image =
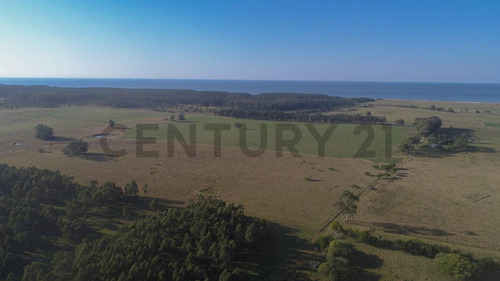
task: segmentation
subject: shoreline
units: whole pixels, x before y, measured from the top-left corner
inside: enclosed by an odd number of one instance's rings
[[[207,92],[216,92],[237,93],[253,95],[276,93],[323,95],[334,97],[351,98],[369,98],[378,101],[382,100],[395,101],[411,101],[466,104],[500,104],[500,84],[488,83],[412,82],[362,82],[340,81],[299,81],[287,80],[283,81],[261,80],[217,80],[185,79],[117,79],[95,78],[89,79],[85,78],[12,78],[17,82],[25,81],[25,83],[8,83],[13,81],[1,81],[13,79],[0,77],[0,87],[46,87],[58,89],[95,89],[118,90],[131,90],[166,91],[179,90]],[[143,84],[132,85],[125,82],[132,83],[134,81],[174,81],[192,82],[192,85],[184,84],[175,85]],[[92,83],[85,85],[66,84],[57,82],[70,80],[75,81],[99,81],[105,83]],[[463,98],[468,96],[473,97],[492,97],[493,101],[469,101]],[[305,88],[299,83],[318,83],[317,89]],[[415,85],[434,85],[439,87],[432,89],[422,89]],[[477,89],[477,93],[470,88],[473,84],[480,88],[486,86],[496,89]],[[403,97],[404,94],[400,94],[402,97],[383,97],[398,95],[397,92],[406,92],[411,97]],[[398,89],[393,87],[397,85],[407,85],[407,89]],[[122,81],[126,84],[117,85],[111,83],[118,80]],[[453,89],[445,88],[437,89],[442,85],[453,86]],[[296,84],[295,86],[280,84],[282,82]],[[454,95],[458,96],[456,100],[446,98]],[[437,99],[428,98],[434,92]],[[350,87],[342,88],[342,84],[350,84]],[[272,83],[267,86],[257,83]],[[202,81],[209,84],[198,84]],[[326,86],[320,83],[326,83],[331,84]],[[244,85],[236,83],[242,82]],[[422,95],[421,99],[417,95]],[[278,84],[270,85],[276,82]]]

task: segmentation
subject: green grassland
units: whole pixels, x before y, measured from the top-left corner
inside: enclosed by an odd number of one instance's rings
[[[201,115],[189,115],[185,122],[160,122],[158,130],[143,131],[143,137],[151,137],[159,141],[167,140],[167,123],[173,124],[182,134],[187,142],[190,135],[189,130],[190,126],[196,126],[196,141],[200,144],[214,144],[214,131],[206,129],[206,125],[212,124],[227,125],[229,130],[221,131],[222,146],[239,146],[241,129],[234,126],[236,122],[245,125],[246,144],[247,148],[255,149],[259,147],[262,133],[261,128],[262,123],[267,126],[267,149],[276,151],[276,129],[284,125],[294,125],[298,130],[301,139],[296,146],[298,153],[318,155],[318,143],[308,128],[305,123],[292,123],[256,120],[249,120]],[[396,126],[372,125],[338,124],[325,144],[325,156],[347,158],[355,157],[380,159],[387,158],[385,153],[386,141],[391,145],[391,153],[395,152],[395,149],[411,129],[406,127]],[[373,155],[368,157],[358,153],[368,136],[368,131],[362,131],[358,134],[354,134],[357,127],[373,130],[373,141],[366,147],[366,151],[373,151]],[[318,133],[322,136],[330,125],[326,124],[312,124]],[[282,140],[290,140],[294,138],[295,134],[292,130],[283,130]],[[138,133],[135,127],[125,133],[125,138],[136,138]],[[385,129],[393,130],[387,138]],[[284,153],[288,151],[287,147],[283,149]]]
[[[0,144],[17,140],[26,141],[33,141],[33,128],[38,124],[42,123],[54,128],[56,136],[75,137],[84,137],[86,133],[97,133],[108,125],[108,121],[112,119],[119,123],[126,121],[131,121],[141,119],[154,118],[162,115],[158,113],[150,110],[130,109],[119,109],[91,106],[69,106],[71,107],[51,108],[29,108],[16,110],[4,109],[0,109]]]

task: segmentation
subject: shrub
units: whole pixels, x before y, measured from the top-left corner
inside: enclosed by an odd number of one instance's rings
[[[325,262],[318,267],[318,272],[326,276],[331,280],[340,281],[345,281],[352,280],[353,274],[353,270],[349,266],[349,261],[343,258],[336,258],[329,262]]]
[[[438,253],[435,258],[438,270],[444,274],[451,277],[453,280],[462,281],[472,280],[479,272],[479,266],[477,263],[462,255],[454,253]]]
[[[352,244],[345,242],[337,240],[333,240],[335,241],[331,241],[328,247],[327,257],[327,261],[332,261],[335,257],[350,258],[354,250],[354,246]]]
[[[53,138],[54,137],[53,128],[47,126],[43,124],[40,124],[36,126],[34,128],[36,132],[35,135],[36,138],[43,140],[49,140]]]
[[[330,228],[335,231],[341,233],[345,233],[345,231],[342,225],[342,224],[337,221],[335,221],[331,223]]]
[[[324,235],[326,236],[322,236],[317,239],[314,244],[315,244],[315,246],[319,248],[321,251],[325,251],[328,247],[333,238],[329,235]]]
[[[395,121],[395,125],[402,126],[406,123],[405,122],[403,119],[399,119]]]
[[[308,176],[304,177],[305,182],[306,181],[310,181],[310,182],[314,181],[312,177],[311,176]]]
[[[73,156],[82,155],[86,154],[88,150],[88,143],[80,139],[81,140],[72,140],[68,145],[68,146],[63,149],[63,153],[69,155]]]

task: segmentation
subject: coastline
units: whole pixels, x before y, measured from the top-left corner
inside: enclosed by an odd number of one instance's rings
[[[185,79],[104,79],[70,78],[6,78],[0,77],[0,85],[13,86],[44,86],[60,88],[94,88],[117,89],[153,90],[185,90],[245,93],[256,95],[264,93],[290,93],[319,94],[349,98],[358,98],[363,97],[375,99],[409,101],[420,101],[439,102],[500,104],[500,84],[487,83],[411,82],[367,82],[361,81],[357,82],[345,81],[309,81],[235,80]]]

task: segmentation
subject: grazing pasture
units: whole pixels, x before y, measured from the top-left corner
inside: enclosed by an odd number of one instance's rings
[[[298,137],[296,148],[299,155],[302,154],[319,155],[318,148],[318,142],[311,131],[316,132],[320,137],[324,136],[330,126],[333,130],[324,144],[324,156],[350,158],[363,158],[380,159],[387,158],[385,149],[386,143],[390,145],[391,154],[397,152],[396,148],[405,136],[412,129],[403,127],[376,125],[335,124],[308,124],[297,122],[281,122],[241,119],[201,115],[192,115],[184,122],[170,122],[159,120],[158,130],[144,130],[142,134],[145,137],[153,137],[158,141],[167,141],[168,126],[175,126],[187,141],[189,141],[190,126],[196,127],[196,141],[200,144],[214,144],[214,131],[206,128],[210,125],[228,126],[221,131],[221,142],[223,146],[240,146],[240,139],[249,149],[257,149],[261,144],[261,136],[265,136],[267,150],[275,151],[277,147],[278,130],[282,127],[283,152],[288,151],[284,142]],[[138,137],[137,126],[125,133],[124,138],[134,138]],[[370,130],[373,136],[373,140],[369,140],[369,132],[366,130]],[[361,148],[366,141],[367,145],[365,149]],[[238,129],[235,124],[244,125]],[[373,156],[365,155],[367,150]],[[267,129],[261,128],[263,124]],[[295,128],[296,132],[291,130]],[[294,126],[294,128],[287,127]]]
[[[297,147],[300,157],[294,157],[284,149],[283,157],[276,157],[273,144],[275,122],[239,120],[228,118],[198,115],[187,115],[187,121],[174,123],[187,139],[187,129],[190,124],[197,124],[198,141],[196,157],[188,157],[179,143],[175,144],[174,157],[167,157],[167,145],[162,134],[168,114],[146,110],[116,109],[97,107],[64,107],[52,109],[0,110],[1,123],[0,152],[2,162],[18,166],[36,166],[42,168],[57,169],[83,183],[96,179],[100,181],[113,181],[122,185],[134,179],[141,185],[148,184],[148,195],[159,197],[182,203],[201,193],[244,205],[248,214],[268,219],[300,230],[303,235],[311,237],[335,210],[333,204],[343,190],[354,184],[364,186],[374,179],[363,174],[367,171],[375,173],[372,160],[352,157],[366,137],[364,132],[357,136],[352,134],[356,125],[339,125],[326,145],[326,154],[340,153],[335,157],[316,157],[317,145],[304,124],[296,123],[304,135]],[[236,121],[247,124],[248,146],[253,148],[260,139],[257,130],[262,122],[269,125],[269,149],[258,157],[247,157],[238,147],[238,131],[233,126]],[[136,157],[135,125],[139,123],[160,123],[160,130],[156,132],[158,140],[155,145],[147,144],[143,149],[159,151],[159,158]],[[120,131],[112,132],[106,140],[112,149],[126,149],[128,153],[122,157],[111,157],[103,153],[99,139],[92,137],[102,132],[110,119],[131,128],[124,137]],[[83,157],[68,157],[60,152],[71,138],[81,138],[90,144],[88,156]],[[231,131],[223,132],[221,157],[214,157],[213,132],[204,130],[204,125],[209,124],[231,124]],[[40,122],[54,128],[55,139],[51,141],[42,141],[34,138],[34,126]],[[373,126],[376,133],[374,142],[368,149],[383,155],[384,136],[380,126]],[[409,129],[393,131],[394,147]],[[327,124],[314,124],[320,133],[327,128]],[[22,142],[23,146],[13,146],[12,142]],[[283,134],[285,139],[290,135]]]
[[[402,118],[409,123],[416,117],[438,116],[443,119],[443,126],[448,130],[458,129],[471,131],[472,137],[467,152],[452,154],[436,153],[412,158],[399,173],[400,177],[396,180],[388,181],[378,188],[377,192],[369,193],[364,196],[355,219],[358,224],[385,230],[394,233],[432,239],[485,249],[500,251],[500,240],[497,235],[500,230],[500,192],[498,167],[500,166],[500,128],[483,124],[500,124],[500,105],[494,104],[379,100],[368,109],[374,114],[385,114],[390,122]],[[445,108],[453,107],[455,111],[468,107],[469,112],[443,112],[432,110],[401,107],[415,105],[428,108],[432,105],[441,106]]]
[[[318,229],[338,211],[334,204],[345,189],[360,192],[349,186],[357,185],[363,188],[372,185],[376,178],[364,173],[376,174],[380,172],[372,165],[397,162],[404,158],[404,164],[395,176],[378,182],[361,195],[357,213],[348,221],[352,226],[375,229],[379,233],[393,237],[417,237],[428,242],[447,243],[478,255],[500,257],[499,221],[500,207],[500,177],[498,171],[500,164],[500,105],[490,104],[378,100],[369,107],[354,108],[353,114],[369,111],[374,115],[387,117],[389,122],[404,118],[406,126],[392,126],[392,158],[385,158],[385,132],[380,125],[373,126],[374,138],[366,150],[375,151],[375,157],[353,157],[367,137],[366,130],[354,135],[357,124],[339,124],[325,144],[325,157],[318,157],[318,143],[304,123],[294,123],[302,135],[296,147],[300,157],[294,157],[285,146],[282,157],[276,157],[276,128],[287,123],[241,119],[186,113],[186,121],[168,121],[171,114],[142,109],[116,109],[92,106],[76,106],[56,108],[32,108],[13,110],[0,109],[0,162],[18,166],[36,166],[40,168],[57,169],[83,183],[96,179],[102,182],[113,181],[120,185],[135,180],[139,184],[141,194],[166,199],[170,204],[180,206],[200,194],[211,195],[223,200],[244,205],[246,214],[267,219],[282,225],[291,238],[310,239],[316,236]],[[424,156],[411,157],[398,154],[397,146],[414,128],[409,126],[416,117],[440,116],[445,130],[466,130],[473,134],[467,152],[453,154],[437,153]],[[367,271],[385,280],[400,278],[422,280],[435,274],[428,259],[377,249],[364,245],[356,245],[360,250],[378,256],[384,263]],[[174,157],[167,156],[167,126],[174,125],[188,141],[190,125],[196,127],[196,157],[188,157],[178,140],[174,144]],[[251,150],[260,146],[261,123],[267,125],[267,150],[256,157],[248,157],[239,149],[240,134],[243,128],[236,128],[235,123],[245,124],[246,143]],[[104,154],[99,140],[93,136],[103,132],[111,119],[129,129],[112,131],[105,139],[112,149],[127,149],[127,155],[120,157],[114,157]],[[156,138],[156,144],[144,144],[144,150],[159,152],[158,157],[140,157],[137,153],[137,128],[142,124],[158,124],[158,130],[145,130],[143,136]],[[72,138],[82,139],[89,143],[89,153],[83,157],[68,157],[60,152]],[[228,130],[221,131],[221,146],[220,157],[214,157],[214,131],[204,129],[207,124],[227,124]],[[49,141],[35,139],[33,128],[40,122],[54,128],[55,138]],[[320,136],[327,130],[329,124],[313,124]],[[453,107],[455,112],[428,110],[431,105],[446,108]],[[407,261],[426,270],[401,269]],[[283,130],[283,140],[293,139],[293,132]]]

